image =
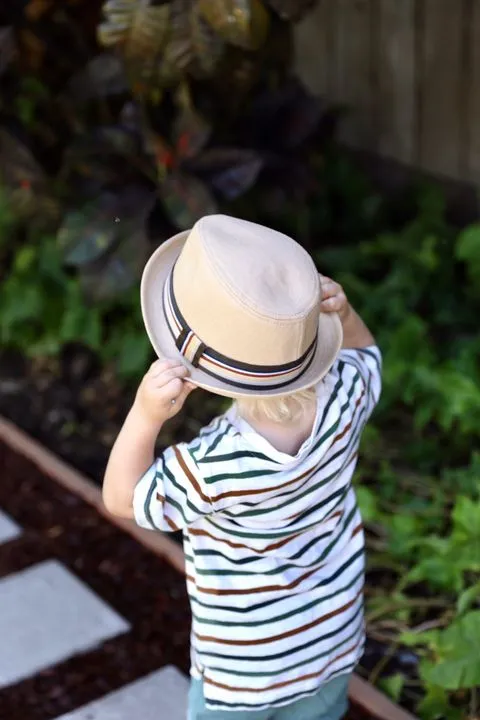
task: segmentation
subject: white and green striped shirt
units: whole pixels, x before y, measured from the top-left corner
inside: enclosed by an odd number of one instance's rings
[[[321,684],[333,677],[352,670],[362,654],[364,639],[362,600],[364,577],[364,543],[361,520],[352,484],[361,432],[379,397],[381,358],[377,346],[359,350],[343,350],[328,375],[319,383],[316,418],[312,432],[294,457],[277,451],[238,415],[235,405],[225,414],[215,419],[194,441],[168,448],[139,482],[135,490],[134,505],[136,520],[143,527],[165,531],[184,529],[187,583],[192,609],[192,676],[203,677],[207,707],[215,709],[255,709],[282,705],[316,692]]]

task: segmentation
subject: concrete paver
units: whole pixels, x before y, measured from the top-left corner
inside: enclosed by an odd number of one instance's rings
[[[16,538],[20,535],[22,531],[20,527],[7,515],[0,509],[0,543],[4,543]]]
[[[172,666],[167,666],[151,674],[73,712],[62,716],[56,720],[186,720],[187,714],[188,679]]]
[[[127,631],[130,625],[59,562],[51,560],[43,562],[20,572],[10,575],[0,580],[0,687],[5,687],[77,654],[98,646],[104,641]]]

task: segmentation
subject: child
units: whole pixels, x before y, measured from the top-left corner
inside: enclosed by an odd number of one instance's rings
[[[368,329],[349,305],[339,284],[319,275],[308,253],[290,238],[262,226],[224,216],[208,216],[158,248],[145,268],[141,291],[143,316],[151,342],[160,358],[146,374],[110,456],[103,489],[106,507],[116,515],[135,518],[140,526],[163,532],[183,529],[188,590],[192,609],[190,720],[339,720],[346,711],[348,680],[362,653],[364,638],[362,599],[364,564],[364,539],[352,481],[361,433],[380,393],[380,354]],[[194,441],[169,447],[154,461],[154,444],[164,422],[179,411],[191,390],[198,386],[236,400],[229,410],[204,428]]]

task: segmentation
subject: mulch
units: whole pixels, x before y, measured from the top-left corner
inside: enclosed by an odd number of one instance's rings
[[[166,563],[111,524],[91,507],[44,475],[33,464],[0,443],[0,505],[24,530],[24,535],[0,548],[0,577],[26,568],[46,559],[58,559],[130,623],[133,628],[127,634],[106,642],[97,649],[74,657],[13,686],[0,690],[0,720],[51,720],[121,687],[167,664],[174,664],[183,672],[188,673],[189,655],[190,610],[183,576]],[[352,708],[347,720],[370,720],[360,709]]]

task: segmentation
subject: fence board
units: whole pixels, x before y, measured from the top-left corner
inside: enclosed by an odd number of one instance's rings
[[[333,37],[331,22],[332,18],[331,7],[325,0],[321,0],[309,14],[296,26],[295,35],[295,66],[297,72],[312,92],[321,96],[332,95],[333,89],[329,80],[334,60],[333,45],[332,41]]]
[[[469,121],[468,126],[469,132],[470,146],[468,156],[468,179],[480,185],[480,0],[474,0],[472,19],[472,35],[471,33],[472,51],[471,62],[472,62],[470,83],[469,84]]]
[[[419,164],[423,169],[436,173],[458,177],[460,169],[460,145],[462,123],[460,117],[462,107],[461,98],[462,46],[462,16],[463,2],[459,0],[425,0],[425,20],[420,74],[420,121]]]
[[[480,184],[480,0],[320,0],[316,10],[303,21],[297,30],[297,69],[313,90],[325,96],[327,101],[341,103],[352,109],[341,128],[340,139],[350,146],[367,150],[435,174]]]
[[[380,0],[378,24],[378,78],[377,99],[375,105],[379,120],[378,125],[378,150],[384,156],[394,158],[410,165],[414,160],[415,106],[415,0]]]
[[[376,137],[372,107],[373,97],[371,83],[372,0],[335,0],[330,6],[335,18],[336,45],[336,56],[334,60],[334,76],[335,98],[350,107],[353,112],[342,122],[340,139],[351,146],[374,150],[376,143]]]

